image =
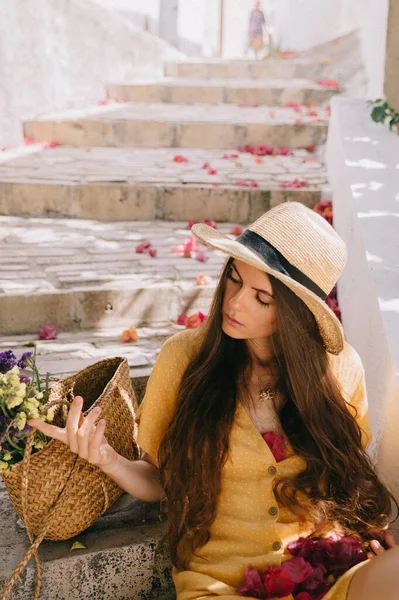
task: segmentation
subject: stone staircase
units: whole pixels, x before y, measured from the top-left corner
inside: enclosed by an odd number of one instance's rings
[[[107,89],[108,99],[86,110],[43,116],[24,124],[25,136],[38,142],[22,149],[10,149],[0,155],[0,349],[13,348],[17,354],[36,343],[40,370],[61,378],[108,356],[127,356],[136,393],[141,401],[149,373],[163,340],[182,328],[175,323],[180,313],[207,312],[217,278],[225,259],[222,255],[201,247],[201,261],[171,251],[189,236],[188,220],[214,219],[219,229],[228,234],[236,224],[247,224],[270,208],[282,202],[297,200],[312,208],[329,191],[322,156],[329,118],[328,101],[335,92],[314,82],[328,74],[326,65],[316,61],[271,59],[264,61],[197,61],[166,64],[163,81],[110,83]],[[88,549],[69,552],[73,541],[43,543],[39,552],[45,568],[41,599],[166,600],[174,598],[167,551],[153,552],[166,530],[157,506],[142,503],[125,495],[100,519],[78,538]],[[27,547],[26,535],[4,491],[0,489],[4,517],[0,526],[1,588]],[[29,600],[34,586],[34,567],[32,563],[9,599]],[[56,340],[37,341],[37,334],[42,324],[55,324],[60,332]],[[132,325],[138,329],[138,342],[122,344],[119,333]],[[136,253],[137,244],[149,239],[157,255]],[[197,285],[197,274],[208,275],[209,285]]]

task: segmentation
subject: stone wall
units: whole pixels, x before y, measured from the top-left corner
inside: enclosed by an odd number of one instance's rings
[[[142,30],[120,15],[90,0],[12,0],[2,0],[0,11],[0,147],[19,144],[22,139],[21,120],[34,117],[41,114],[90,105],[105,97],[105,84],[135,77],[149,77],[163,74],[163,61],[181,58],[182,54],[162,40]]]
[[[332,112],[328,140],[328,168],[333,189],[334,211],[334,225],[347,244],[349,259],[338,289],[344,327],[347,338],[360,354],[365,368],[373,439],[370,451],[378,466],[379,472],[399,499],[399,438],[398,434],[399,412],[399,285],[398,238],[399,212],[398,208],[399,188],[397,165],[399,152],[399,136],[387,128],[372,122],[369,109],[364,102],[336,97],[332,102]]]

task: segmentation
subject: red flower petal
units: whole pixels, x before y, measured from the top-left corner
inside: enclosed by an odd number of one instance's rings
[[[156,257],[157,253],[157,250],[153,248],[150,248],[148,254],[152,257]]]
[[[177,324],[180,325],[185,325],[185,323],[187,319],[188,315],[185,313],[184,313],[180,315],[179,316],[177,319]]]
[[[204,162],[202,166],[202,169],[209,169],[210,167],[210,163],[208,162]]]
[[[231,235],[238,236],[242,234],[243,232],[243,228],[240,226],[237,225],[233,227],[230,232]]]
[[[267,589],[269,596],[281,598],[287,596],[293,592],[295,587],[295,583],[293,581],[289,572],[285,570],[280,567],[275,567],[267,570],[264,575],[264,584]]]
[[[173,159],[174,162],[179,163],[184,163],[188,162],[188,159],[182,155],[175,155]]]
[[[209,168],[211,169],[208,169],[208,174],[211,175],[215,175],[217,174],[217,170],[213,168]]]
[[[263,582],[261,574],[256,569],[246,568],[245,575],[243,583],[236,590],[238,594],[242,596],[246,596],[250,595],[255,598],[259,598],[261,599],[267,597],[267,590]]]
[[[151,244],[151,242],[147,241],[143,241],[143,242],[137,245],[135,250],[137,254],[138,253],[144,253],[150,248]]]
[[[303,557],[296,557],[286,561],[282,564],[282,568],[290,573],[291,578],[295,584],[301,583],[311,575],[313,571],[313,567],[309,562],[305,561]]]

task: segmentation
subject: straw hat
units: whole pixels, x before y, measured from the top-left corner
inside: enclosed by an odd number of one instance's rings
[[[326,220],[314,211],[295,201],[281,204],[265,213],[235,239],[220,232],[205,224],[195,224],[192,228],[192,232],[201,242],[230,256],[254,266],[280,280],[304,302],[314,315],[327,350],[333,354],[339,354],[343,348],[344,338],[341,323],[324,301],[333,288],[344,269],[347,257],[346,247],[343,241]]]

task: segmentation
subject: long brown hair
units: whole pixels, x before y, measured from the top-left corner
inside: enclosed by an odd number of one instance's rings
[[[313,314],[299,298],[277,279],[270,277],[276,302],[278,330],[273,339],[274,352],[279,371],[279,388],[286,400],[279,416],[283,430],[296,454],[305,459],[307,467],[296,476],[277,480],[274,489],[278,503],[290,508],[301,521],[312,522],[316,530],[320,523],[339,524],[345,533],[356,534],[366,540],[368,527],[383,527],[388,523],[393,496],[379,480],[361,443],[361,431],[353,415],[349,411],[338,384],[329,366],[329,360]],[[187,568],[188,557],[208,541],[210,527],[215,519],[221,484],[221,472],[229,454],[229,439],[236,412],[239,388],[248,370],[250,357],[246,341],[230,338],[222,331],[222,306],[226,280],[233,259],[229,258],[220,279],[207,321],[203,326],[198,352],[185,371],[179,389],[175,414],[161,443],[158,457],[162,482],[169,504],[168,527],[169,546],[173,563],[179,569]]]

